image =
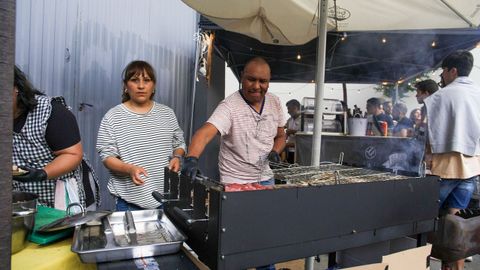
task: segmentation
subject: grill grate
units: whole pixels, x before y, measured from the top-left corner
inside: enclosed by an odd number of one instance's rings
[[[292,166],[287,168],[275,169],[273,171],[276,179],[285,181],[287,184],[303,186],[316,186],[340,184],[361,183],[393,180],[406,179],[409,177],[394,174],[389,172],[383,172],[361,168],[356,168],[339,164],[329,163],[316,166]]]

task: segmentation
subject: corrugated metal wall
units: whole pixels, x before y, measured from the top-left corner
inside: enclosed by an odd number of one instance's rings
[[[95,151],[96,136],[101,119],[108,109],[121,102],[121,72],[128,62],[137,59],[142,59],[152,63],[157,73],[156,100],[173,108],[184,131],[187,135],[191,109],[195,46],[194,36],[197,29],[197,16],[195,12],[180,1],[149,0],[17,0],[16,35],[16,63],[28,74],[34,85],[49,95],[63,95],[72,107],[80,127],[84,150],[95,165],[97,173],[103,182],[104,208],[113,207],[112,201],[107,199],[105,188],[108,173],[103,167]],[[81,103],[85,104],[80,111]]]

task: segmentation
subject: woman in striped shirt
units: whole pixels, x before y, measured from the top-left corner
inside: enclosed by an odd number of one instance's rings
[[[177,118],[171,108],[153,101],[156,81],[155,71],[150,64],[144,61],[133,61],[127,65],[123,73],[124,91],[122,97],[122,103],[110,109],[102,119],[98,135],[96,148],[104,164],[111,174],[108,184],[109,192],[116,197],[116,211],[159,208],[160,204],[152,196],[152,191],[163,191],[164,169],[165,165],[174,171],[179,171],[181,164],[181,160],[185,152],[185,144],[182,131],[178,124]]]

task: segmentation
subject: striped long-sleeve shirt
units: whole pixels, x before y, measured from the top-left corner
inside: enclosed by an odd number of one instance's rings
[[[99,130],[96,149],[102,160],[111,157],[116,157],[127,163],[143,167],[148,174],[143,185],[136,186],[128,175],[122,175],[112,172],[108,184],[108,188],[111,194],[143,208],[157,208],[160,204],[151,196],[153,190],[163,192],[164,172],[164,167],[168,165],[170,157],[173,151],[180,148],[185,149],[185,144],[182,131],[178,124],[176,117],[172,109],[164,105],[155,102],[149,113],[141,114],[130,111],[125,105],[121,104],[110,109],[102,119]]]

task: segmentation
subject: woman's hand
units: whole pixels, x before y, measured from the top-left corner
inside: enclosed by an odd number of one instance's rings
[[[148,175],[147,171],[142,167],[127,163],[123,162],[120,158],[116,157],[107,157],[103,162],[106,168],[114,172],[124,175],[129,175],[131,179],[135,185],[143,185],[145,180],[144,180]]]
[[[147,172],[143,167],[132,165],[131,164],[129,170],[129,174],[132,180],[135,185],[143,185],[145,181],[144,178],[149,176]]]
[[[181,166],[181,161],[179,157],[175,157],[171,159],[169,163],[169,167],[168,167],[170,171],[177,172],[180,170]]]

